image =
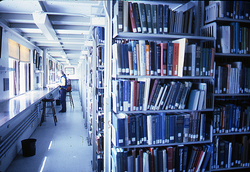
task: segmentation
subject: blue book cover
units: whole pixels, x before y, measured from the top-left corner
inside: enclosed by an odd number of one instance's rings
[[[136,141],[137,145],[140,145],[140,116],[142,115],[136,115]]]
[[[240,29],[239,22],[236,22],[235,25],[235,44],[236,42],[235,47],[235,53],[238,54],[239,54],[239,38],[240,40],[239,35]]]
[[[188,153],[188,146],[184,146],[183,153],[183,172],[185,172],[187,167]]]
[[[118,113],[120,114],[113,114],[113,125],[115,129],[116,133],[116,146],[125,146],[125,122],[126,114],[122,113]]]
[[[156,140],[156,144],[159,144],[160,143],[159,139],[160,141],[160,119],[158,114],[156,114],[154,115],[155,119],[155,130]]]
[[[162,34],[163,32],[163,6],[164,5],[161,4],[157,5],[157,30],[158,34]]]
[[[140,85],[139,100],[139,110],[142,111],[143,105],[144,94],[145,82],[143,81],[139,81]]]
[[[132,115],[130,117],[130,135],[131,139],[130,137],[131,141],[131,145],[136,145],[137,144],[136,137],[136,117]]]
[[[155,61],[156,43],[152,41],[149,43],[150,47],[150,56],[151,60],[150,58],[151,64],[151,72],[150,70],[151,74],[152,75],[156,75],[156,66]]]
[[[203,161],[202,167],[201,168],[201,172],[205,172],[207,166],[210,158],[213,151],[213,143],[210,145],[206,145],[208,148],[206,152],[205,157]]]
[[[124,55],[123,53],[123,56],[125,64],[124,66],[125,68],[125,75],[129,75],[129,68],[128,53],[128,44],[124,44],[123,51]]]
[[[156,122],[155,115],[152,115],[152,120],[151,118],[152,122],[152,143],[155,144],[156,144]]]
[[[124,158],[123,156],[124,160],[124,171],[128,171],[128,151],[123,151]]]
[[[133,65],[134,75],[137,76],[138,75],[137,64],[137,56],[136,45],[136,41],[135,40],[130,42],[133,44],[131,44],[133,57]]]
[[[143,120],[143,136],[144,136],[143,140],[143,144],[147,144],[147,116],[145,115],[142,116]]]
[[[158,172],[163,172],[163,150],[159,149],[158,150],[157,154],[158,168]]]
[[[128,156],[128,172],[133,172],[133,165],[134,167],[133,160],[133,156]]]
[[[168,33],[169,31],[168,27],[169,29],[169,5],[164,5],[163,8],[163,31],[164,33]]]
[[[235,127],[236,119],[236,104],[233,104],[233,108],[232,117],[231,124],[232,122],[231,127],[232,127],[231,130],[233,132],[235,132],[236,125]]]
[[[144,135],[143,124],[143,115],[141,114],[139,114],[139,129],[140,135],[139,133],[140,139],[140,144],[143,144]]]
[[[128,85],[128,111],[131,111],[132,107],[131,109],[132,106],[131,105],[131,83],[129,80]]]
[[[123,80],[123,111],[128,111],[128,96],[129,82],[128,80]]]
[[[164,113],[159,113],[159,114],[161,118],[161,139],[162,141],[160,142],[164,144],[165,142],[165,137],[166,133],[165,135],[166,129],[166,114]]]
[[[120,57],[117,58],[121,58],[121,74],[124,75],[126,74],[125,60],[124,53],[124,44],[118,43],[117,43],[119,47],[120,45]],[[119,52],[118,55],[119,57]],[[118,49],[119,51],[119,48]]]
[[[133,8],[135,23],[136,23],[137,31],[141,33],[142,31],[141,27],[141,23],[140,19],[139,10],[138,3],[133,3]]]
[[[159,140],[158,144],[161,144],[162,142],[162,116],[158,114],[155,114],[158,116],[159,120],[159,125],[158,123],[159,127],[159,133],[158,134]]]
[[[165,145],[167,142],[168,144],[170,139],[169,134],[169,130],[170,126],[169,121],[170,123],[169,119],[170,121],[170,115],[166,115],[165,119],[166,118],[165,122],[166,120],[165,125]]]
[[[119,105],[120,109],[118,110],[123,111],[123,80],[119,80],[118,83],[119,81],[119,90],[118,95]]]
[[[169,121],[169,134],[170,140],[169,141],[170,143],[174,143],[175,141],[175,130],[176,120],[176,116],[172,115],[171,114]]]
[[[176,133],[175,137],[177,142],[180,143],[184,142],[183,141],[183,137],[184,123],[184,116],[182,115],[177,115],[176,119],[176,123],[177,131],[174,133]]]

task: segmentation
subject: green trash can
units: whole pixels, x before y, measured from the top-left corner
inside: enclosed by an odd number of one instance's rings
[[[36,139],[30,138],[31,139],[26,139],[21,141],[22,145],[23,156],[26,157],[34,156],[36,153]]]

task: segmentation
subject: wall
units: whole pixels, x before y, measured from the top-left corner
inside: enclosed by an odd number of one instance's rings
[[[8,67],[9,65],[8,46],[8,40],[9,38],[26,47],[30,49],[31,51],[30,55],[31,63],[31,82],[34,84],[31,84],[31,89],[33,90],[38,88],[38,84],[36,82],[36,77],[39,77],[39,83],[42,83],[43,78],[41,74],[39,73],[35,73],[35,64],[33,64],[33,50],[36,48],[40,55],[41,54],[44,52],[33,44],[29,42],[2,23],[0,21],[0,25],[3,27],[2,38],[2,48],[0,61],[0,65],[4,67]],[[9,91],[3,91],[3,78],[9,78],[9,72],[0,72],[0,96],[0,102],[1,102],[10,98],[11,98],[9,95]]]

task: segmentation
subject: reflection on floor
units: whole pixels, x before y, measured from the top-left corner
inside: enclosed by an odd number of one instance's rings
[[[75,107],[74,108],[70,106],[69,98],[67,97],[67,113],[56,113],[58,121],[57,126],[55,126],[51,114],[47,117],[45,122],[35,130],[31,137],[37,139],[36,144],[36,155],[29,157],[22,157],[22,151],[19,153],[6,171],[7,172],[91,172],[92,170],[91,166],[92,154],[92,146],[88,146],[87,139],[87,131],[84,126],[84,121],[78,92],[72,92]],[[60,110],[61,106],[56,106],[56,112]]]

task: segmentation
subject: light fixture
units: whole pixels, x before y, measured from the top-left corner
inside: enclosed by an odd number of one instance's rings
[[[103,26],[101,27],[105,26],[105,17],[92,17],[91,20],[91,24],[94,26]]]
[[[56,34],[54,30],[46,13],[39,11],[37,11],[32,13],[34,21],[37,26],[43,33],[48,40],[58,40],[58,37],[57,39]]]

